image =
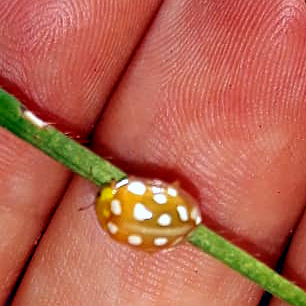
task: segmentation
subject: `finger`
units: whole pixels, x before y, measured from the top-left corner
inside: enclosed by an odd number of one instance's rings
[[[305,13],[303,3],[297,1],[255,2],[198,3],[187,1],[178,4],[168,1],[164,5],[113,96],[96,133],[95,146],[106,148],[131,172],[173,179],[179,178],[183,187],[198,197],[207,223],[232,241],[273,266],[303,209],[305,198],[305,103],[304,39]],[[93,196],[81,183],[72,186],[43,240],[22,283],[15,305],[30,303],[42,306],[50,301],[95,305],[103,299],[104,305],[257,305],[262,293],[260,289],[214,260],[186,245],[169,252],[149,256],[131,251],[113,242],[99,232],[93,215],[72,214],[75,205]],[[291,18],[283,19],[289,9]],[[63,232],[70,233],[58,241]],[[67,214],[72,219],[67,222]]]
[[[306,216],[305,213],[297,229],[294,234],[288,253],[282,273],[284,276],[299,286],[306,290],[306,267],[305,263],[306,245],[305,233],[306,227]],[[283,306],[288,305],[275,298],[271,300],[271,306]]]
[[[68,172],[61,166],[36,150],[8,133],[1,130],[0,135],[0,239],[0,304],[3,304],[14,284],[26,261],[35,246],[53,208],[60,196],[63,192],[68,178]]]
[[[128,61],[131,54],[151,19],[160,2],[156,0],[131,2],[127,1],[118,5],[114,1],[102,2],[93,0],[81,1],[66,0],[61,2],[48,0],[40,1],[15,0],[6,2],[1,7],[2,40],[0,44],[1,56],[0,60],[1,78],[1,85],[13,90],[28,105],[35,108],[38,113],[52,122],[59,123],[72,132],[82,134],[90,131],[92,124],[98,117],[106,99]],[[83,119],[86,112],[86,120]]]
[[[242,300],[254,300],[253,294],[256,289],[250,282],[231,271],[224,269],[223,265],[186,244],[171,250],[152,255],[134,251],[127,247],[114,243],[100,228],[93,208],[81,212],[77,209],[94,203],[97,189],[82,179],[74,179],[49,226],[47,231],[42,239],[16,295],[13,305],[23,305],[31,302],[37,305],[47,305],[51,302],[77,305],[96,305],[102,303],[106,306],[133,305],[212,305],[222,305],[228,301],[230,306],[234,298],[237,302],[239,293],[232,295],[232,288],[238,289],[242,287],[244,294]],[[224,288],[228,288],[227,296],[218,294],[223,292]]]
[[[66,132],[72,131],[80,137],[88,135],[100,113],[106,99],[157,8],[160,1],[135,2],[125,1],[119,4],[115,1],[102,2],[98,1],[22,1],[14,0],[1,2],[0,13],[0,30],[2,34],[0,41],[0,85],[8,89],[22,99],[25,104],[51,123],[63,122],[63,127]],[[63,192],[69,176],[64,168],[34,149],[1,130],[0,139],[0,192],[1,196],[0,209],[0,305],[5,300],[47,221],[56,203]]]

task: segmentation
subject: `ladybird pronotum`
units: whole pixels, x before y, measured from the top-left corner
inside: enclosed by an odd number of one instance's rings
[[[129,177],[118,182],[110,184],[102,188],[96,202],[96,210],[99,221],[102,227],[111,237],[119,242],[132,246],[147,252],[153,252],[174,246],[184,240],[185,236],[201,223],[201,215],[198,206],[193,198],[174,184],[168,184],[159,180],[150,180],[132,177]]]

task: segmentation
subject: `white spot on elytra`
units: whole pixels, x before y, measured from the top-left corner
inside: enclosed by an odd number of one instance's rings
[[[147,209],[143,204],[139,203],[137,203],[134,208],[134,218],[139,221],[142,221],[151,219],[153,215],[152,212]]]
[[[161,215],[160,216],[157,221],[160,226],[167,226],[171,224],[171,216],[168,214],[165,213]]]
[[[138,195],[142,195],[144,194],[146,190],[146,186],[141,182],[137,181],[135,181],[131,182],[128,186],[128,190],[132,193]]]
[[[187,221],[188,221],[189,217],[188,219],[188,213],[186,207],[184,206],[179,205],[178,207],[177,205],[177,210],[180,220],[184,222]]]
[[[159,193],[161,194],[157,194],[153,196],[154,201],[158,203],[159,204],[165,204],[167,201],[167,197],[163,194]]]
[[[122,213],[122,209],[120,201],[116,199],[115,199],[111,201],[111,210],[114,215],[120,215]]]
[[[48,125],[47,123],[43,121],[31,112],[32,111],[25,110],[23,113],[26,118],[32,123],[40,128],[42,128]]]
[[[141,244],[142,242],[142,238],[140,236],[136,235],[131,235],[129,236],[128,237],[128,243],[132,245],[135,245],[136,246]]]
[[[108,229],[111,234],[116,234],[118,232],[118,228],[117,225],[113,224],[115,223],[109,222],[107,224]]]
[[[152,192],[153,194],[157,194],[162,192],[162,188],[161,187],[153,186],[152,187]]]
[[[176,194],[178,194],[176,189],[171,187],[168,188],[168,193],[169,195],[174,197],[178,195]]]
[[[118,181],[115,186],[117,188],[119,188],[123,186],[128,184],[128,179],[123,179],[119,181]]]
[[[191,220],[192,218],[195,222],[197,226],[198,225],[200,224],[202,220],[201,215],[198,208],[196,207],[194,207],[191,212],[190,217],[191,215]]]
[[[165,245],[168,241],[168,239],[164,237],[159,237],[154,239],[154,244],[157,246],[161,246]]]

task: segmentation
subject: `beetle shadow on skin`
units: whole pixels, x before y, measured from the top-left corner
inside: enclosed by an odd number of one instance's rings
[[[267,253],[267,247],[264,245],[260,245],[250,240],[250,238],[237,233],[230,229],[223,226],[223,225],[212,218],[205,215],[205,199],[200,202],[200,193],[198,189],[190,180],[187,176],[173,168],[161,167],[157,165],[133,162],[134,163],[128,163],[122,159],[118,158],[107,148],[97,147],[95,151],[109,161],[120,168],[128,174],[148,178],[155,178],[163,180],[171,184],[178,182],[180,187],[188,192],[198,203],[203,203],[200,205],[202,216],[203,224],[224,238],[252,255],[272,268],[276,267],[278,258],[280,258],[283,250],[276,252]],[[289,234],[288,237],[285,237],[283,243],[284,249],[289,239]]]

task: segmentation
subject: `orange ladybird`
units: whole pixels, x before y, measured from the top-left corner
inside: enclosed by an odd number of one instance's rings
[[[173,246],[184,240],[185,236],[201,223],[201,215],[198,207],[194,199],[179,188],[174,185],[168,184],[159,180],[150,180],[133,177],[130,177],[103,187],[96,201],[96,210],[99,221],[102,227],[111,237],[119,242],[132,246],[147,252],[153,252]]]

